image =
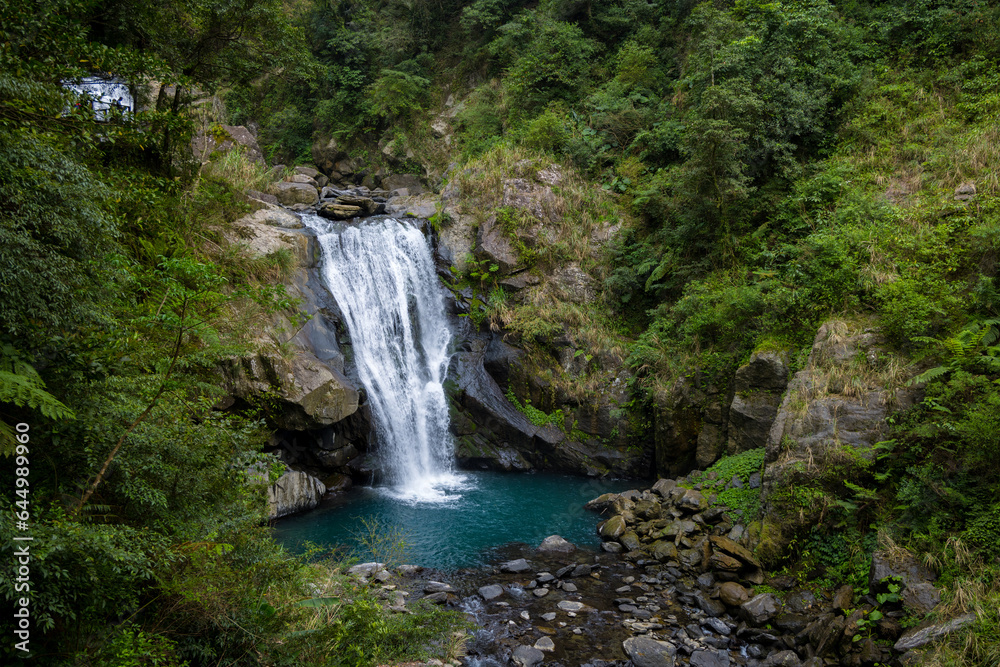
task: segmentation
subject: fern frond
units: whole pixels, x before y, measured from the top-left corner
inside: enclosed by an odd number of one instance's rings
[[[951,371],[952,368],[945,366],[937,366],[939,367],[932,368],[915,377],[909,381],[908,385],[922,384],[941,376]]]

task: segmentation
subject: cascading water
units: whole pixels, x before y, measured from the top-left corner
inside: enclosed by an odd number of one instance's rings
[[[448,408],[443,383],[448,365],[451,334],[445,315],[444,304],[427,243],[419,229],[391,218],[351,225],[333,223],[314,215],[305,214],[301,220],[316,232],[323,251],[321,274],[343,313],[352,341],[359,376],[366,389],[376,427],[381,462],[392,491],[401,498],[416,500],[448,499],[447,491],[461,486],[461,477],[453,473],[453,443],[450,435]]]

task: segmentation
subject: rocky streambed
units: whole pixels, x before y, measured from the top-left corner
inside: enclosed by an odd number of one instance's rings
[[[445,573],[406,565],[391,574],[372,562],[354,567],[352,573],[381,588],[388,608],[402,613],[413,600],[424,599],[466,612],[477,628],[469,639],[462,663],[471,667],[557,665],[661,667],[688,665],[699,667],[812,667],[920,664],[910,651],[970,621],[964,617],[940,624],[923,624],[903,632],[900,620],[908,612],[938,603],[939,596],[930,581],[934,575],[904,553],[877,553],[873,559],[871,596],[888,580],[903,588],[899,604],[881,605],[878,616],[871,613],[878,606],[873,596],[857,597],[850,586],[820,591],[789,576],[769,577],[751,552],[752,530],[735,521],[729,508],[711,506],[708,497],[685,480],[660,480],[649,490],[600,495],[586,506],[609,516],[598,527],[604,541],[600,552],[580,549],[555,534],[538,545],[510,544],[492,567]]]

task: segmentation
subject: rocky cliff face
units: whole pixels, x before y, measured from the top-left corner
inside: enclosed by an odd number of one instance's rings
[[[818,520],[823,504],[797,496],[796,489],[817,482],[821,485],[824,476],[832,474],[841,479],[864,462],[875,458],[874,447],[886,434],[888,417],[895,412],[909,408],[921,397],[922,389],[908,386],[907,382],[916,372],[885,352],[881,338],[869,322],[851,322],[832,320],[823,324],[817,333],[805,367],[794,375],[783,396],[766,441],[766,461],[762,499],[766,516],[787,535]]]
[[[260,327],[256,354],[231,360],[221,369],[228,395],[219,407],[261,406],[274,431],[270,444],[274,453],[298,475],[271,486],[272,507],[292,507],[285,514],[313,507],[326,489],[343,490],[350,486],[352,470],[357,470],[368,447],[371,417],[359,383],[348,360],[350,346],[336,306],[317,274],[318,249],[314,240],[304,228],[298,217],[285,208],[260,200],[258,210],[232,224],[230,242],[244,244],[253,255],[264,256],[280,251],[290,253],[295,267],[284,284],[287,294],[298,301],[297,308],[277,314]],[[308,471],[315,483],[301,481]]]

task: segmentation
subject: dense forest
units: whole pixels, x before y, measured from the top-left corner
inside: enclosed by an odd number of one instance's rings
[[[371,173],[419,173],[438,191],[450,183],[488,189],[488,174],[530,160],[557,162],[577,179],[566,228],[606,223],[617,231],[598,257],[576,255],[571,236],[520,251],[540,268],[576,261],[600,280],[600,296],[584,308],[510,302],[480,256],[456,270],[456,286],[474,286],[477,324],[503,328],[530,350],[564,327],[589,323],[592,345],[620,348],[631,374],[629,406],[639,439],[656,402],[681,376],[727,378],[757,350],[790,350],[793,370],[801,369],[820,324],[834,318],[879,332],[888,351],[872,373],[923,391],[914,406],[891,417],[890,438],[786,491],[780,527],[761,542],[760,557],[777,571],[865,588],[872,551],[880,541],[906,546],[937,568],[949,611],[973,610],[978,621],[928,652],[925,665],[995,665],[1000,659],[1000,199],[1000,5],[990,0],[715,1],[425,0],[0,0],[0,443],[4,514],[31,522],[31,657],[43,665],[371,665],[422,657],[465,621],[430,606],[413,615],[389,615],[330,560],[291,556],[270,538],[263,486],[282,466],[262,451],[268,435],[267,405],[220,411],[219,363],[253,351],[261,321],[291,305],[280,283],[290,269],[286,254],[255,257],[219,231],[252,209],[244,192],[265,187],[269,171],[237,154],[200,164],[190,158],[191,137],[204,120],[254,128],[269,165],[313,165],[316,145],[333,142]],[[137,110],[98,114],[65,85],[95,74],[131,82]],[[9,518],[0,525],[5,561],[14,562],[23,528]],[[0,571],[6,601],[18,605],[17,570]],[[5,663],[19,657],[12,627],[1,650]],[[338,601],[309,595],[317,581],[338,591]],[[432,128],[448,112],[448,143]]]

